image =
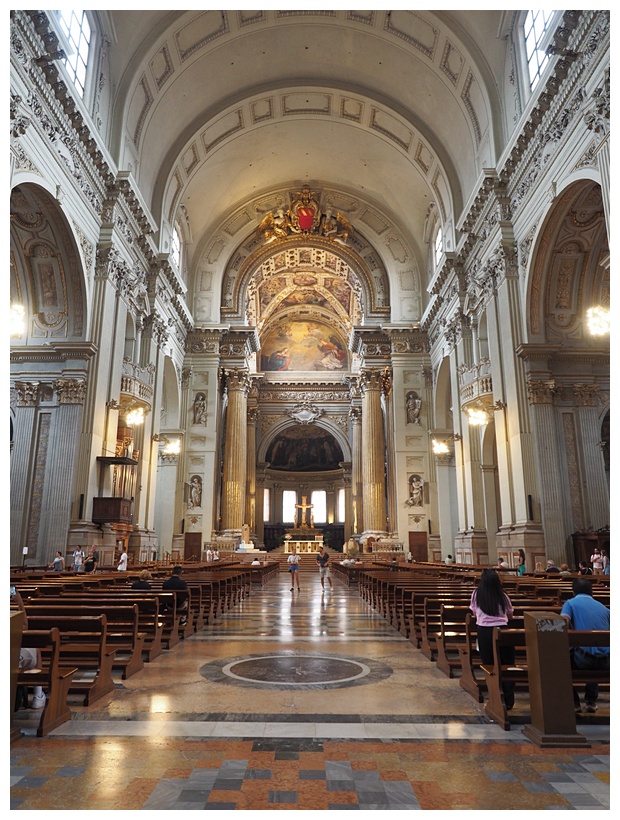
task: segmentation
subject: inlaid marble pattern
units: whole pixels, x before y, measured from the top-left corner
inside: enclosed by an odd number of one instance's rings
[[[610,805],[609,772],[609,725],[578,725],[591,742],[591,749],[541,750],[525,739],[519,725],[507,733],[488,721],[481,706],[361,601],[356,589],[339,586],[322,592],[317,574],[302,577],[302,593],[290,594],[287,575],[257,589],[244,602],[125,681],[117,680],[115,691],[88,707],[71,702],[73,718],[45,738],[34,737],[35,711],[20,713],[24,736],[11,745],[11,808],[19,810],[337,810],[608,809]],[[361,686],[338,676],[355,677],[365,665],[370,670]],[[294,669],[305,670],[300,682]],[[224,670],[238,674],[236,682]]]

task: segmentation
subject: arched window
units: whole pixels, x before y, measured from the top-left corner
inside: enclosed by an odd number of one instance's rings
[[[92,29],[85,10],[56,10],[56,15],[60,29],[68,45],[67,56],[64,61],[64,65],[80,97],[84,98],[87,78],[87,73],[92,35]]]
[[[549,60],[547,49],[550,44],[553,31],[557,22],[557,10],[529,10],[526,14],[522,29],[523,33],[529,80],[531,91],[535,88]]]

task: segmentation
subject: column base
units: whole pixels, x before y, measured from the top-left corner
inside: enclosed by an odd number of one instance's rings
[[[482,565],[489,564],[488,542],[486,530],[478,530],[472,529],[467,531],[457,533],[454,544],[454,554],[455,562],[461,564],[469,564]]]

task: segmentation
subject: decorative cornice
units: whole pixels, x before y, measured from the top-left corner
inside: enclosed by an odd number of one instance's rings
[[[25,346],[21,347],[11,346],[10,355],[11,364],[34,362],[40,363],[63,362],[74,360],[83,360],[87,361],[94,356],[98,349],[95,345],[89,343],[55,342],[46,342],[44,346]]]
[[[187,337],[185,343],[185,352],[188,354],[206,354],[219,355],[220,345],[223,329],[210,329],[198,328],[190,332]]]

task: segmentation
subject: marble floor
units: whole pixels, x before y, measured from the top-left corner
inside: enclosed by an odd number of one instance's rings
[[[289,592],[289,576],[282,574],[262,588],[255,588],[247,599],[125,681],[118,680],[114,692],[87,708],[72,702],[73,718],[44,738],[35,738],[32,709],[18,714],[23,736],[11,746],[11,810],[115,810],[120,811],[181,809],[236,810],[521,810],[608,810],[610,806],[610,725],[594,721],[577,726],[591,747],[541,750],[524,737],[520,723],[507,733],[489,721],[478,704],[361,600],[356,588],[321,589],[318,576],[301,575],[302,592]],[[519,697],[514,712],[519,720]]]

